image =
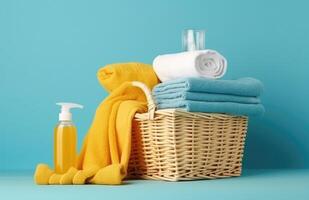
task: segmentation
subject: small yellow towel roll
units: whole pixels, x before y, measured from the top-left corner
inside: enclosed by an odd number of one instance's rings
[[[119,87],[122,83],[126,82],[137,81],[143,82],[145,84],[150,88],[153,88],[159,81],[151,65],[140,63],[133,62],[131,63],[120,63],[107,65],[98,70],[97,77],[102,86],[108,91],[110,92],[114,90]]]

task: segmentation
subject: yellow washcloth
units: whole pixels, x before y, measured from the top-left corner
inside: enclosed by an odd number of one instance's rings
[[[35,175],[35,181],[39,184],[83,184],[87,183],[100,184],[120,184],[126,175],[131,149],[131,132],[132,120],[136,112],[142,113],[147,111],[146,97],[141,90],[132,86],[131,81],[139,81],[144,83],[150,88],[158,84],[158,80],[151,66],[146,64],[138,63],[126,63],[122,64],[115,64],[106,66],[98,71],[98,78],[103,87],[111,93],[98,107],[92,124],[84,140],[83,147],[78,159],[78,169],[70,168],[67,173],[61,175],[52,173],[48,166],[40,164],[37,168]]]

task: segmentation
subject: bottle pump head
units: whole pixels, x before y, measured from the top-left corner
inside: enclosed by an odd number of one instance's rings
[[[81,108],[82,110],[83,106],[82,105],[74,103],[66,103],[62,102],[60,103],[55,103],[60,106],[61,106],[61,112],[59,114],[59,121],[72,121],[72,115],[70,111],[71,108]]]

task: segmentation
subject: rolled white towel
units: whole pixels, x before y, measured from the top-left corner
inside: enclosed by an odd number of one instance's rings
[[[225,74],[227,67],[227,62],[225,58],[221,54],[214,50],[207,49],[207,50],[192,51],[184,52],[173,54],[160,55],[155,58],[153,62],[153,67],[157,75],[162,82],[166,81],[180,78],[193,77],[202,77],[216,79],[221,77]]]

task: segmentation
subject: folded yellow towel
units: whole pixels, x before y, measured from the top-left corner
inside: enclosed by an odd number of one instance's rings
[[[111,64],[104,67],[100,69],[99,70],[97,74],[98,79],[101,84],[106,90],[110,92],[119,87],[122,83],[126,82],[137,81],[143,82],[145,84],[150,88],[153,88],[157,83],[158,85],[158,79],[151,65],[149,65],[141,63],[120,63],[116,64]]]
[[[150,89],[159,82],[151,66],[146,64],[138,63],[125,63],[121,64],[115,64],[106,66],[98,71],[98,78],[103,87],[111,93],[98,107],[92,124],[84,140],[83,147],[78,159],[77,169],[71,168],[64,174],[56,174],[46,165],[42,164],[38,164],[34,177],[37,184],[83,184],[87,183],[100,184],[120,184],[126,175],[131,149],[131,132],[132,120],[136,112],[142,113],[147,111],[146,97],[140,89],[132,86],[131,81],[139,81],[145,83]]]

